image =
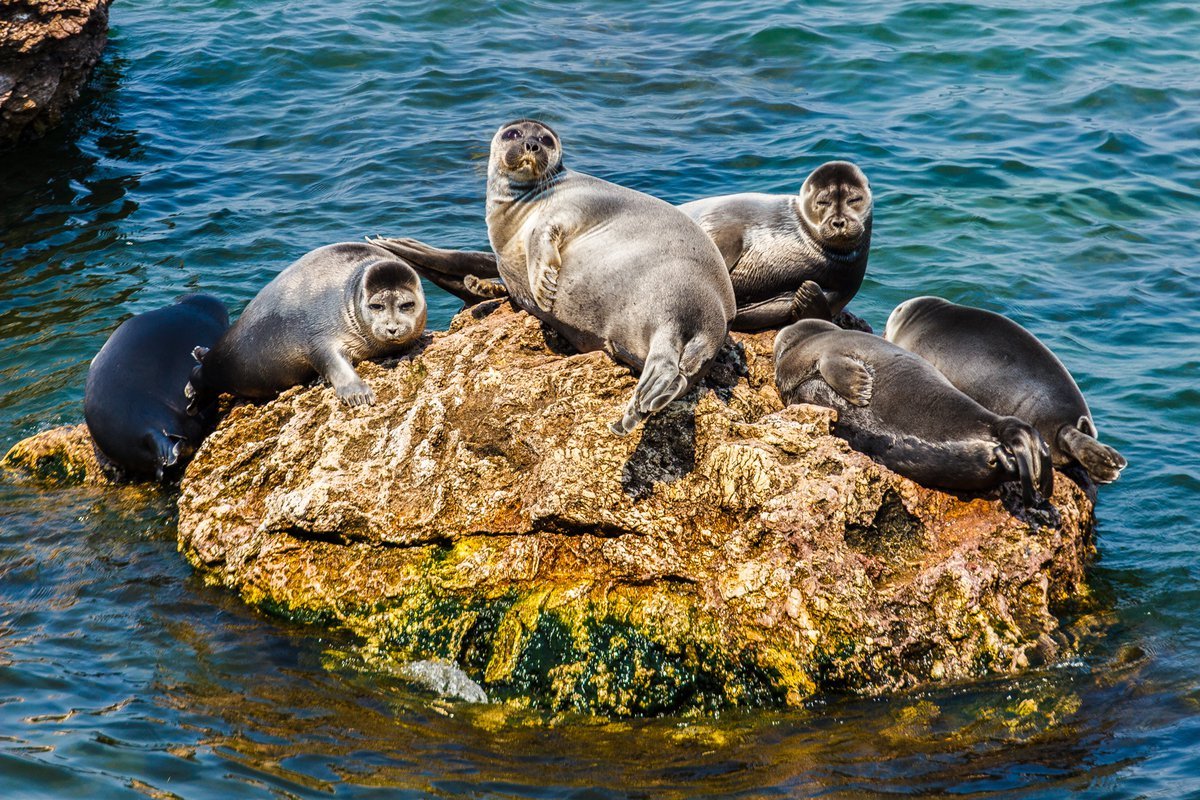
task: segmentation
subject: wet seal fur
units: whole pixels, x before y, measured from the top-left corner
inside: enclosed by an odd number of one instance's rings
[[[929,296],[911,299],[895,307],[888,319],[884,338],[928,361],[957,388],[996,414],[1018,417],[1035,427],[1050,446],[1054,464],[1061,468],[1077,462],[1098,484],[1114,481],[1128,462],[1114,449],[1097,441],[1097,430],[1086,401],[1070,373],[1053,352],[1022,326],[999,314]]]
[[[834,433],[896,472],[926,486],[957,491],[988,491],[1007,481],[1020,480],[1025,505],[1033,506],[1052,495],[1053,475],[1048,447],[1034,427],[1015,417],[997,415],[962,393],[925,360],[872,334],[843,330],[824,320],[802,320],[781,330],[775,340],[776,385],[785,404],[810,403],[838,410]]]
[[[358,361],[400,353],[420,338],[426,325],[426,305],[419,278],[411,266],[384,249],[365,243],[347,242],[315,249],[286,268],[258,293],[232,327],[209,352],[197,352],[198,362],[190,390],[199,401],[224,392],[252,399],[269,399],[291,386],[300,385],[319,375],[331,384],[340,400],[351,406],[374,403],[374,394],[353,368]]]
[[[678,206],[706,231],[719,248],[729,270],[738,304],[737,316],[731,326],[737,330],[754,331],[781,327],[802,318],[835,319],[861,287],[868,261],[872,225],[873,197],[867,177],[855,164],[844,161],[830,161],[814,169],[803,183],[798,196],[744,193],[705,198]]]
[[[91,362],[87,377],[84,402],[85,419],[100,461],[114,478],[163,480],[178,474],[215,423],[215,408],[209,405],[198,408],[196,414],[189,414],[185,390],[194,365],[192,349],[212,347],[228,327],[228,314],[222,302],[209,295],[193,294],[180,298],[175,304],[134,316],[118,326]]]
[[[500,276],[514,304],[550,325],[581,352],[600,351],[640,372],[637,387],[621,418],[609,426],[617,434],[629,434],[641,420],[683,395],[704,375],[723,344],[736,309],[732,286],[721,256],[708,236],[687,216],[663,200],[563,167],[560,137],[545,124],[523,118],[501,126],[491,141],[486,215],[489,237],[495,255],[445,252],[441,263],[454,274],[479,278]],[[372,240],[402,255],[411,240]]]

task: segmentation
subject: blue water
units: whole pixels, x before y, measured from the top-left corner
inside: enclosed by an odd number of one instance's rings
[[[126,0],[112,7],[112,42],[76,115],[51,137],[0,159],[0,448],[49,425],[79,422],[86,364],[119,320],[195,289],[217,293],[236,311],[277,271],[311,247],[374,233],[413,236],[444,246],[485,247],[483,174],[488,140],[499,123],[521,114],[544,118],[561,133],[569,166],[675,201],[740,190],[790,192],[824,159],[852,158],[869,174],[875,193],[875,232],[867,282],[850,307],[878,328],[902,299],[927,292],[1008,313],[1053,347],[1083,387],[1104,437],[1131,461],[1119,482],[1101,490],[1093,599],[1063,612],[1080,652],[1054,667],[885,698],[819,697],[802,711],[614,723],[559,722],[433,703],[394,680],[355,669],[352,642],[262,616],[194,577],[174,550],[173,498],[139,489],[50,489],[0,477],[0,797],[494,797],[555,798],[960,795],[975,797],[1200,797],[1200,457],[1200,10],[1186,2],[983,2],[820,2],[797,12],[775,2],[559,3],[506,0],[455,4]],[[444,327],[458,302],[430,288],[430,326]]]

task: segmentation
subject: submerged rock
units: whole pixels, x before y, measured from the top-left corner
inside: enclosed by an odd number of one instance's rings
[[[735,335],[704,384],[624,439],[609,432],[636,380],[602,353],[575,354],[531,316],[495,302],[471,308],[397,364],[361,366],[378,399],[371,408],[344,409],[328,387],[295,388],[263,406],[237,406],[201,448],[181,482],[179,548],[208,580],[231,587],[252,604],[296,619],[343,627],[362,635],[366,649],[399,661],[451,660],[496,698],[519,697],[546,709],[645,714],[799,702],[821,688],[876,692],[991,672],[1008,672],[1055,657],[1062,641],[1053,607],[1087,592],[1083,569],[1092,552],[1092,502],[1079,486],[1059,475],[1052,526],[1017,519],[998,498],[962,498],[924,489],[876,464],[830,434],[833,411],[810,406],[782,408],[773,384],[772,334]]]
[[[110,483],[110,477],[96,457],[94,444],[84,424],[49,429],[20,441],[11,448],[0,461],[0,467],[21,472],[42,481],[90,484],[97,485]]]
[[[112,0],[5,0],[0,6],[0,149],[22,140],[35,138],[59,122],[65,110],[78,96],[107,42],[108,10]]]
[[[456,665],[450,662],[441,660],[423,660],[406,664],[397,671],[401,676],[443,698],[455,699],[473,703],[488,703],[487,694],[480,685],[471,679]]]

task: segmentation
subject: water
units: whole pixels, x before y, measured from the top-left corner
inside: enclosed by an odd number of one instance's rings
[[[851,307],[880,329],[888,311],[905,297],[931,292],[1008,313],[1047,341],[1076,374],[1105,437],[1131,461],[1122,479],[1101,493],[1094,603],[1068,612],[1082,646],[1078,659],[1026,674],[883,698],[821,697],[799,712],[724,715],[721,719],[548,723],[520,713],[434,703],[397,681],[347,666],[348,641],[262,616],[194,577],[175,552],[173,499],[140,489],[46,489],[0,478],[0,797],[368,797],[474,796],[535,798],[865,796],[884,794],[1057,797],[1076,790],[1100,798],[1200,796],[1200,460],[1194,450],[1200,418],[1200,13],[1187,2],[964,3],[907,1],[815,4],[798,13],[773,2],[559,3],[506,0],[452,5],[125,0],[112,8],[112,42],[77,115],[51,138],[0,160],[0,447],[50,425],[79,421],[86,364],[119,320],[195,289],[217,293],[236,311],[277,271],[311,247],[374,233],[413,236],[448,246],[481,247],[486,143],[500,122],[522,114],[545,118],[561,132],[569,165],[676,202],[736,190],[794,192],[810,169],[828,158],[852,158],[870,175],[876,196],[874,245],[867,280]],[[430,289],[430,325],[443,328],[458,302]]]

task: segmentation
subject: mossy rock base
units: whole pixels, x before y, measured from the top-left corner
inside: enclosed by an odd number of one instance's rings
[[[1087,593],[1083,569],[1093,553],[1090,494],[1059,474],[1051,512],[1031,516],[999,496],[958,497],[920,487],[876,464],[830,434],[834,412],[811,406],[782,407],[774,388],[770,334],[735,335],[705,383],[626,438],[609,433],[636,380],[602,353],[571,355],[536,320],[498,301],[466,311],[399,362],[361,365],[378,399],[372,408],[344,409],[328,387],[297,388],[262,406],[237,406],[201,448],[181,483],[179,549],[203,575],[273,613],[356,632],[379,664],[431,658],[453,659],[493,696],[556,711],[638,715],[797,704],[822,688],[874,693],[990,673],[1013,672],[1060,657],[1065,640],[1052,610]]]

